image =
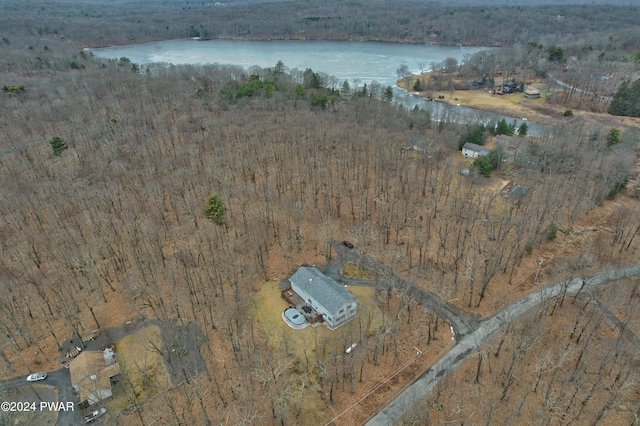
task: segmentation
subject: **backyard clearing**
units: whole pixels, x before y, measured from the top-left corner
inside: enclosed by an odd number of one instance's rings
[[[257,327],[261,344],[267,344],[280,353],[268,363],[287,370],[287,382],[304,383],[304,393],[296,404],[304,415],[304,424],[324,424],[345,425],[362,424],[397,393],[414,380],[455,343],[448,327],[442,324],[429,341],[427,335],[429,319],[434,314],[423,309],[412,300],[410,309],[398,309],[398,301],[402,294],[378,292],[372,287],[349,285],[348,290],[358,298],[358,316],[332,332],[322,325],[300,329],[292,329],[282,320],[282,312],[290,305],[281,297],[279,280],[265,282],[255,297],[250,318]],[[386,312],[381,308],[380,303],[387,305]],[[407,315],[411,315],[412,320],[408,321]],[[417,327],[410,324],[423,324]],[[280,386],[290,387],[288,383]],[[392,321],[397,315],[399,320]],[[340,374],[333,368],[339,368]]]
[[[325,346],[321,349],[327,352],[337,351],[342,353],[352,342],[345,342],[341,337],[352,334],[352,328],[359,327],[360,318],[372,318],[368,327],[370,332],[379,326],[379,318],[383,315],[375,302],[375,289],[368,287],[359,287],[351,286],[347,289],[358,299],[358,316],[333,332],[321,325],[300,330],[291,329],[282,319],[281,314],[290,304],[280,296],[279,281],[267,281],[255,298],[255,308],[252,314],[261,325],[261,330],[264,338],[268,340],[270,345],[291,355],[298,357],[304,357],[305,353],[309,354],[315,352],[321,342]]]
[[[120,388],[126,392],[114,393],[114,401],[108,405],[115,405],[125,404],[119,408],[129,405],[130,401],[118,401],[123,397],[131,399],[131,389],[135,392],[138,399],[143,400],[167,389],[172,383],[162,355],[160,349],[162,345],[162,334],[159,325],[150,325],[117,341],[116,346],[116,353],[123,375],[127,376],[130,386],[125,383],[119,383]]]

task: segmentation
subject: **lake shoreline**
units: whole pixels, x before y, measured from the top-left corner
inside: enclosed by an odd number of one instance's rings
[[[267,42],[272,41],[320,41],[343,42],[373,42],[404,45],[419,45],[432,46],[455,47],[474,47],[501,48],[507,46],[501,45],[494,45],[483,43],[464,43],[466,44],[452,43],[418,42],[412,41],[404,41],[400,39],[376,39],[358,38],[354,39],[342,38],[306,38],[302,37],[286,38],[266,38],[260,37],[254,38],[226,36],[224,37],[205,37],[207,38],[198,37],[163,38],[139,40],[123,43],[115,43],[100,44],[77,47],[82,50],[99,49],[113,47],[121,47],[140,44],[160,42],[190,40],[207,41],[213,41],[217,40],[224,41],[254,41],[256,42],[263,41]]]
[[[444,97],[432,99],[422,94],[424,92],[412,92],[416,96],[421,97],[427,101],[431,100],[448,104],[462,106],[476,110],[515,118],[524,121],[536,123],[544,126],[551,127],[555,126],[562,117],[562,109],[548,105],[542,97],[537,99],[526,99],[522,93],[514,93],[502,95],[497,95],[488,90],[470,88],[466,90],[455,90],[438,93]],[[431,71],[411,76],[411,82],[415,78],[425,81],[431,78]],[[408,89],[409,83],[400,79],[395,83],[409,93]],[[542,85],[542,81],[536,81],[538,86]]]

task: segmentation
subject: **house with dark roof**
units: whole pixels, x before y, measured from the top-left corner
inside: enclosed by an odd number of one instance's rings
[[[476,158],[480,156],[486,155],[489,153],[490,149],[470,142],[466,142],[462,148],[462,156],[466,158]]]
[[[329,328],[334,329],[356,316],[358,299],[343,286],[314,267],[303,266],[296,271],[289,279],[291,286],[291,290],[295,292],[305,303],[322,316],[322,318]]]
[[[519,185],[514,185],[508,193],[508,197],[512,199],[519,199],[525,196],[528,190],[524,187]]]
[[[539,158],[538,156],[530,155],[525,152],[516,152],[514,159],[514,164],[519,167],[527,169],[532,169],[538,167]]]

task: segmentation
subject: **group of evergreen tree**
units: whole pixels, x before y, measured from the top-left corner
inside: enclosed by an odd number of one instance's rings
[[[526,122],[522,122],[522,124],[516,129],[517,125],[515,121],[509,125],[506,121],[506,119],[502,119],[495,127],[495,135],[501,135],[501,134],[510,136],[516,134],[516,133],[521,136],[526,136],[528,132],[528,126]]]
[[[24,85],[4,85],[2,88],[3,91],[9,93],[18,94],[22,93],[26,90]]]
[[[267,80],[261,79],[259,75],[255,74],[251,75],[246,83],[242,83],[232,82],[222,90],[222,93],[233,99],[239,99],[245,97],[249,97],[259,92],[266,94],[270,92],[278,90],[275,80]]]
[[[630,81],[623,82],[619,87],[613,98],[609,108],[609,113],[613,115],[621,116],[640,117],[640,78],[632,84]]]
[[[485,125],[481,123],[477,123],[466,126],[466,132],[462,134],[459,143],[459,149],[461,149],[464,144],[468,142],[473,143],[477,145],[484,145],[487,134],[487,129]]]

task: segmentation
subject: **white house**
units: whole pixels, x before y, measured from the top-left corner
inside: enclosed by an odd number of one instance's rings
[[[470,142],[466,142],[462,148],[462,156],[466,158],[476,158],[483,155],[487,155],[489,153],[490,149],[484,147]]]
[[[289,278],[291,285],[291,289],[305,301],[309,306],[322,315],[323,319],[330,329],[334,329],[357,315],[357,298],[350,293],[345,287],[341,285],[331,278],[326,276],[314,267],[302,267]]]

